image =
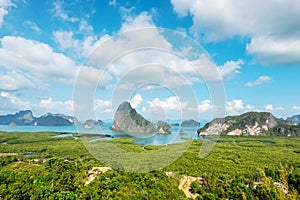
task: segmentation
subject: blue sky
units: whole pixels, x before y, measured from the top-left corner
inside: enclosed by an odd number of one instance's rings
[[[12,113],[26,109],[32,109],[35,115],[39,115],[50,112],[74,115],[74,106],[83,118],[111,119],[118,103],[128,99],[136,109],[148,118],[157,119],[176,119],[184,110],[186,118],[190,117],[203,121],[210,119],[214,105],[211,93],[218,93],[207,88],[209,82],[218,81],[224,84],[225,98],[224,103],[226,115],[234,115],[253,110],[271,112],[278,117],[285,117],[300,113],[300,95],[298,87],[300,71],[300,2],[296,0],[277,1],[269,0],[259,1],[213,0],[127,1],[114,0],[108,1],[74,1],[0,0],[0,114]],[[132,55],[128,54],[108,66],[88,65],[96,57],[100,61],[118,56],[117,52],[144,44],[156,46],[179,55],[187,55],[185,59],[179,59],[161,51],[152,52],[145,49]],[[94,111],[85,113],[87,109],[72,95],[78,83],[82,90],[93,92],[93,100],[80,99]],[[197,80],[195,73],[185,63],[191,63],[202,70],[205,80]],[[204,51],[196,46],[197,57],[191,56],[194,51],[183,52],[191,46],[186,40],[190,40],[203,47]],[[171,39],[172,31],[178,34],[185,34],[189,39],[177,41]],[[139,71],[129,67],[146,63],[147,59],[160,65],[145,65]],[[158,83],[162,80],[166,87],[159,87],[155,84],[142,85],[141,79]],[[191,103],[191,99],[187,98],[190,87],[195,94],[196,103]],[[90,84],[98,84],[97,88],[90,88]],[[151,27],[150,33],[142,29]],[[165,76],[158,76],[157,73],[165,73]],[[98,83],[99,76],[105,77]],[[162,33],[163,28],[167,29],[166,33]],[[123,35],[127,43],[122,40]],[[129,31],[130,35],[125,34]]]

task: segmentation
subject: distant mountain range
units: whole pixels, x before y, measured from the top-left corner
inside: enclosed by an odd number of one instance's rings
[[[28,110],[24,110],[26,111],[21,111],[15,114],[0,115],[0,124],[5,125],[9,125],[14,126],[18,125],[39,126],[73,126],[79,124],[78,120],[74,117],[68,116],[61,114],[54,114],[50,113],[43,115],[39,117],[34,117],[32,111]]]
[[[286,121],[291,124],[294,125],[299,125],[300,123],[300,115],[295,115],[291,117],[288,117]]]
[[[287,120],[279,119],[274,116],[270,113],[266,112],[249,112],[241,115],[235,116],[228,116],[224,118],[219,118],[215,119],[208,123],[202,128],[198,130],[198,135],[209,135],[213,134],[230,135],[241,135],[264,136],[278,135],[281,136],[300,136],[300,130],[299,119],[300,115],[289,118]]]
[[[233,116],[228,116],[222,119],[215,119],[208,123],[202,128],[198,129],[199,135],[215,134],[218,130],[222,135],[261,135],[265,136],[272,135],[300,136],[300,115],[295,115],[286,119],[286,120],[277,118],[270,113],[266,112],[249,112],[241,115]],[[34,126],[73,126],[81,123],[74,117],[61,114],[54,114],[50,113],[37,117],[33,116],[32,110],[25,110],[14,114],[0,115],[0,124],[3,125],[17,126],[21,125]],[[95,125],[101,125],[104,123],[100,120],[88,120],[83,124],[85,128],[91,128]],[[185,122],[189,126],[198,124],[198,122],[190,120]],[[132,111],[134,109],[129,109],[129,113],[134,114],[134,118],[140,117]],[[126,124],[123,117],[121,121]],[[116,125],[116,119],[115,117],[114,125]],[[138,118],[138,123],[142,120]]]

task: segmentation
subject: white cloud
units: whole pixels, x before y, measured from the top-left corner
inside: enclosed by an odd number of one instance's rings
[[[14,70],[10,72],[2,73],[0,70],[0,78],[1,76],[0,83],[0,90],[7,90],[5,91],[12,90],[21,90],[21,89],[34,87],[33,83],[22,73],[21,73]]]
[[[6,36],[1,39],[2,45],[0,49],[0,54],[1,66],[9,70],[19,70],[27,74],[35,76],[38,80],[54,80],[59,82],[68,83],[72,83],[74,76],[77,72],[77,68],[72,60],[64,55],[59,53],[54,52],[52,48],[47,44],[32,40],[21,37]]]
[[[118,5],[117,0],[110,0],[109,3],[110,6],[116,7]]]
[[[211,101],[209,100],[202,100],[200,106],[199,104],[197,108],[199,112],[200,113],[211,112],[213,107],[211,104]]]
[[[79,41],[73,39],[73,32],[71,31],[56,31],[54,32],[53,33],[55,41],[59,44],[59,45],[62,50],[65,50],[71,48],[75,48],[77,49],[79,45]]]
[[[95,111],[95,112],[100,113],[110,113],[112,112],[111,107],[111,102],[108,100],[99,99],[95,99],[94,103]]]
[[[1,102],[1,107],[3,106],[7,108],[0,108],[3,109],[7,109],[14,110],[14,111],[30,109],[32,107],[31,103],[27,101],[23,101],[17,97],[13,94],[6,92],[1,92],[0,95],[1,98],[0,99],[2,99]]]
[[[86,87],[96,89],[94,88],[98,87],[102,89],[106,89],[110,86],[106,83],[108,83],[112,80],[112,76],[106,71],[102,69],[96,69],[92,67],[85,66],[81,66],[79,71],[76,77],[76,83]]]
[[[34,22],[30,21],[26,20],[28,21],[24,21],[23,24],[24,27],[29,28],[37,32],[40,32],[41,31],[37,24]]]
[[[70,17],[64,9],[63,6],[64,6],[64,2],[62,1],[54,1],[53,4],[54,7],[52,11],[54,15],[55,16],[63,20],[64,21],[71,22],[75,22],[79,21],[79,19],[74,17]]]
[[[132,107],[136,109],[140,106],[143,101],[143,99],[141,95],[140,94],[136,94],[130,101]]]
[[[264,109],[270,111],[280,111],[284,110],[284,108],[280,106],[281,107],[273,107],[273,105],[272,104],[268,104],[264,106]]]
[[[181,101],[180,97],[176,96],[170,96],[170,97],[162,99],[158,98],[154,98],[153,100],[147,102],[150,107],[149,110],[149,114],[152,121],[160,121],[160,120],[164,121],[168,119],[180,119],[182,116],[184,109],[186,109],[188,103],[184,101]]]
[[[0,0],[0,28],[1,28],[4,22],[4,17],[9,13],[10,9],[14,7],[15,8],[17,7],[16,3],[20,1],[18,1],[14,0]],[[21,1],[21,2],[25,2],[23,1]]]
[[[293,106],[292,109],[295,110],[300,110],[300,106]]]
[[[125,21],[122,25],[120,31],[120,32],[133,30],[139,28],[156,27],[152,19],[152,16],[146,12],[141,12],[139,15],[135,16],[126,16]]]
[[[256,107],[252,105],[246,104],[245,106],[242,100],[231,100],[233,101],[226,102],[226,111],[228,115],[236,115],[246,112],[252,111],[256,109]]]
[[[296,37],[286,38],[281,38],[279,39],[271,37],[254,37],[249,44],[248,43],[246,49],[249,54],[253,55],[262,63],[268,65],[295,65],[300,63],[300,35]]]
[[[187,102],[182,102],[180,101],[180,97],[176,96],[172,96],[163,100],[162,100],[159,98],[155,98],[151,101],[148,101],[149,106],[152,107],[160,107],[166,110],[179,110],[183,109],[187,106]]]
[[[269,0],[260,1],[246,0],[242,1],[228,0],[224,1],[214,0],[207,1],[199,0],[171,0],[175,12],[182,16],[186,16],[188,13],[192,15],[193,19],[193,27],[194,31],[202,31],[208,39],[218,39],[226,37],[231,37],[236,35],[249,36],[255,36],[270,33],[274,35],[289,35],[298,31],[299,31],[300,6],[300,2],[296,0],[277,1]]]
[[[257,110],[256,106],[255,106],[248,104],[245,105],[243,101],[243,100],[238,99],[240,100],[235,100],[227,101],[225,107],[225,108],[227,115],[238,115],[243,113],[246,112]],[[212,114],[214,106],[211,101],[211,100],[206,99],[208,100],[202,100],[198,106],[196,107],[198,108],[188,108],[189,111],[194,111],[194,112],[198,111],[201,116],[201,117],[208,116],[208,114]]]
[[[84,32],[86,34],[92,34],[93,32],[93,27],[90,25],[89,25],[87,21],[83,20],[80,21],[79,30],[80,32]]]
[[[236,36],[249,37],[251,41],[247,48],[247,52],[257,57],[259,61],[269,65],[274,65],[299,64],[299,47],[300,29],[299,25],[300,11],[300,1],[296,0],[277,1],[269,0],[260,1],[258,0],[246,0],[242,1],[230,0],[223,1],[215,0],[171,0],[174,11],[181,17],[190,14],[193,20],[191,31],[197,35],[203,36],[206,41],[220,40]]]
[[[230,61],[225,62],[223,66],[219,66],[218,69],[223,78],[231,78],[235,75],[240,73],[241,66],[239,66],[245,63],[241,60],[234,61],[230,60]]]
[[[258,78],[258,79],[252,82],[248,82],[244,85],[248,87],[253,87],[259,85],[261,85],[267,83],[271,81],[271,77],[267,76],[261,76],[259,77]]]
[[[157,83],[162,85],[171,87],[175,86],[190,85],[194,82],[198,82],[214,80],[221,80],[222,78],[229,78],[239,73],[240,65],[243,64],[243,60],[229,61],[222,66],[216,66],[204,52],[195,54],[199,57],[191,56],[194,58],[189,60],[178,56],[186,53],[187,49],[174,49],[173,45],[168,40],[168,36],[164,35],[155,25],[150,14],[146,12],[143,12],[138,15],[126,15],[120,30],[116,33],[116,37],[105,35],[96,41],[95,37],[87,38],[84,42],[75,39],[73,33],[68,31],[57,31],[53,34],[60,45],[64,49],[68,48],[77,49],[94,49],[86,61],[86,66],[97,69],[102,69],[106,68],[107,75],[112,76],[107,80],[116,81],[121,81],[118,89],[125,89],[129,90],[148,81],[153,83]],[[160,87],[148,86],[143,89],[156,89]],[[126,74],[127,81],[123,78]],[[123,33],[119,37],[118,33]],[[95,49],[99,45],[101,46]],[[146,47],[152,47],[149,49]]]
[[[60,101],[55,101],[50,97],[46,99],[42,99],[39,104],[38,107],[39,110],[45,110],[52,113],[59,113],[68,114],[72,113],[73,109],[73,102],[72,100]]]
[[[211,101],[209,100],[202,100],[198,106],[196,107],[198,108],[193,108],[189,107],[188,109],[189,111],[198,112],[201,114],[206,113],[212,112],[213,106]]]
[[[72,31],[66,31],[61,30],[57,31],[53,32],[54,41],[58,44],[60,49],[69,53],[74,57],[77,58],[81,58],[87,56],[93,48],[94,48],[99,44],[101,40],[97,42],[97,37],[95,36],[91,33],[89,33],[84,30],[82,32],[86,33],[85,34],[83,38],[84,39],[76,39],[76,34]],[[80,30],[84,28],[80,26]],[[106,36],[103,37],[106,38]]]

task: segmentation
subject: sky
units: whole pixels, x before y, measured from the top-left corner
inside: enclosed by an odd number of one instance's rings
[[[230,0],[159,0],[145,1],[139,0],[127,1],[115,0],[107,1],[99,0],[77,1],[49,0],[42,1],[32,0],[0,0],[0,114],[14,113],[28,108],[37,116],[47,113],[62,113],[83,119],[92,118],[111,120],[116,109],[122,101],[130,101],[134,108],[149,119],[156,120],[164,119],[193,118],[199,121],[207,121],[216,115],[214,109],[223,103],[224,115],[235,115],[250,111],[265,111],[273,113],[276,117],[284,118],[300,113],[300,93],[298,87],[300,71],[300,2],[296,0],[246,0],[242,1]]]

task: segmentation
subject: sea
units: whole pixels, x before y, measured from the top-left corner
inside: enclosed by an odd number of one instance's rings
[[[129,133],[125,133],[118,131],[112,131],[109,127],[113,124],[109,122],[105,122],[102,126],[94,126],[94,128],[88,129],[84,128],[82,125],[74,126],[18,126],[0,125],[0,131],[9,132],[54,132],[58,134],[53,137],[61,137],[72,136],[71,132],[72,133],[78,133],[79,137],[74,137],[74,139],[80,139],[80,134],[87,134],[104,135],[107,137],[100,136],[90,142],[94,142],[98,140],[109,140],[115,138],[133,138],[136,144],[140,144],[144,146],[151,145],[157,146],[170,144],[182,142],[186,141],[187,138],[198,139],[204,139],[198,136],[197,131],[198,127],[189,127],[171,126],[171,134],[150,134],[134,133],[136,134]]]

